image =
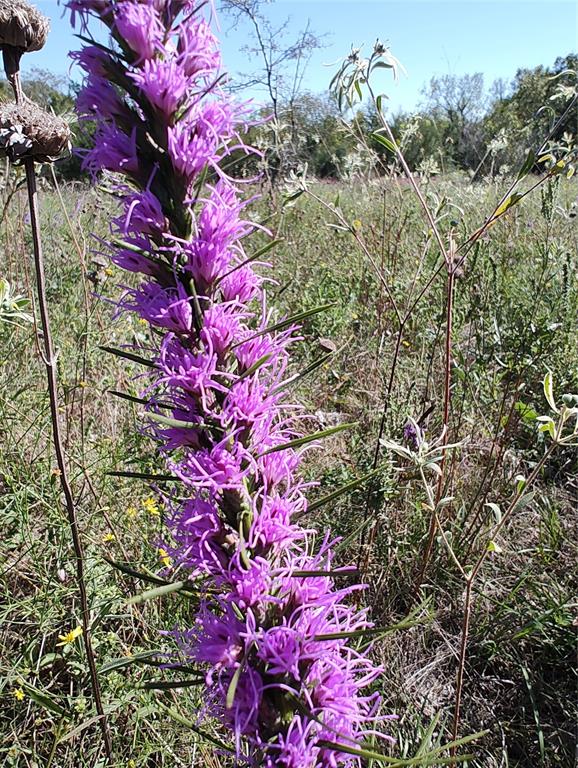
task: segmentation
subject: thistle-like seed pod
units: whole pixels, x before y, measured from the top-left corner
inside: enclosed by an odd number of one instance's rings
[[[9,46],[27,52],[40,50],[45,44],[49,29],[49,19],[25,0],[0,0],[0,47]]]
[[[44,110],[32,101],[28,100],[20,104],[8,103],[0,105],[0,156],[6,156],[13,162],[22,161],[29,157],[38,162],[49,162],[57,158],[70,145],[70,130],[66,121]]]
[[[18,77],[20,59],[23,53],[40,50],[44,46],[49,30],[49,19],[25,0],[0,0],[0,48],[2,49],[4,66],[8,78],[13,85],[18,101],[20,95]]]

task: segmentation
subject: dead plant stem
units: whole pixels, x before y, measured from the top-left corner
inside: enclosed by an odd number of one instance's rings
[[[90,616],[84,572],[84,554],[79,529],[76,509],[67,469],[62,443],[59,419],[58,394],[56,363],[50,325],[46,292],[44,266],[39,223],[38,200],[34,162],[33,158],[27,158],[25,164],[32,234],[38,298],[42,328],[42,336],[44,351],[43,358],[46,368],[51,418],[52,434],[61,487],[65,500],[65,505],[75,553],[77,584],[81,603],[83,638],[89,669],[91,686],[102,733],[105,752],[108,760],[112,760],[112,745],[101,697],[90,633]]]
[[[466,577],[465,602],[461,634],[459,660],[458,664],[452,733],[452,741],[456,741],[459,730],[461,704],[463,693],[464,674],[471,615],[473,606],[472,601],[472,590],[476,578],[491,550],[485,545],[475,564]],[[557,441],[553,440],[545,453],[535,467],[525,483],[519,487],[513,499],[499,522],[494,526],[489,535],[489,540],[493,540],[509,519],[523,494],[532,486],[546,463],[557,446]],[[455,757],[456,747],[451,749],[451,756]]]
[[[446,319],[444,364],[445,362],[444,379],[444,403],[442,433],[443,441],[441,448],[448,444],[449,423],[451,399],[451,387],[452,383],[451,376],[452,350],[453,312],[455,276],[453,266],[449,265],[448,270],[446,298]],[[437,509],[445,487],[445,468],[447,451],[442,450],[442,458],[440,464],[440,471],[437,483],[435,499],[430,521],[427,541],[418,578],[415,585],[415,591],[418,592],[425,576],[432,553],[435,540]]]

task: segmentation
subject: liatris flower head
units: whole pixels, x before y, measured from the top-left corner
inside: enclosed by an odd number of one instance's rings
[[[239,757],[251,765],[290,768],[334,768],[360,762],[345,749],[323,746],[329,741],[354,747],[373,726],[379,697],[367,691],[381,671],[349,641],[372,626],[367,612],[354,605],[361,586],[351,583],[351,569],[333,570],[333,541],[328,534],[318,543],[314,532],[298,522],[307,511],[306,486],[298,474],[303,452],[297,406],[290,402],[286,381],[291,343],[298,341],[297,327],[288,321],[279,325],[266,303],[262,277],[243,246],[254,227],[244,218],[245,204],[225,165],[236,147],[249,154],[241,138],[248,122],[248,106],[236,103],[220,89],[218,44],[197,2],[177,0],[70,0],[69,7],[86,24],[95,16],[108,27],[113,42],[110,50],[89,46],[75,57],[86,73],[85,89],[79,98],[79,110],[97,122],[94,147],[84,155],[84,165],[96,178],[105,173],[122,207],[111,223],[110,255],[114,264],[135,274],[119,301],[120,312],[135,313],[152,328],[146,386],[142,394],[149,417],[145,433],[154,439],[171,475],[182,482],[164,499],[166,531],[154,545],[165,571],[193,581],[203,600],[189,624],[172,632],[182,658],[205,671],[206,690],[204,715],[218,718],[230,733]]]
[[[409,418],[404,427],[403,434],[404,439],[408,446],[414,451],[418,451],[424,440],[424,435],[421,428],[413,419]]]

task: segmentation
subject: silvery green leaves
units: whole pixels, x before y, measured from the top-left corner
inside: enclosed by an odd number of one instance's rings
[[[378,39],[375,43],[372,52],[368,58],[363,57],[361,48],[352,48],[351,52],[343,61],[340,68],[331,81],[329,88],[336,98],[340,108],[352,106],[363,99],[363,89],[368,83],[370,75],[378,69],[385,69],[390,71],[397,80],[399,70],[403,68],[398,60],[394,57],[389,48]]]
[[[29,307],[29,300],[25,297],[15,294],[11,285],[6,279],[0,279],[0,326],[6,323],[12,324],[17,326],[21,323],[33,323],[33,316],[27,311]]]
[[[431,442],[425,439],[425,433],[414,419],[409,417],[404,429],[404,435],[405,445],[386,439],[381,439],[381,445],[420,469],[430,470],[436,474],[440,472],[439,465],[446,451],[462,447],[466,441],[450,443],[445,443],[446,430],[442,430],[440,436]]]
[[[538,430],[547,433],[555,444],[573,446],[578,446],[578,394],[565,393],[561,398],[559,405],[554,397],[553,376],[549,370],[543,381],[544,395],[551,410],[556,414],[557,418],[547,415],[538,416],[535,420],[539,423]]]

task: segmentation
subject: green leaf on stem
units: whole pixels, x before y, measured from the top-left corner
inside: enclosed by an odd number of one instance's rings
[[[172,475],[156,474],[144,472],[139,472],[116,470],[112,470],[104,473],[109,476],[130,478],[133,479],[140,479],[151,480],[157,482],[166,482],[171,481],[182,482],[179,477]]]
[[[161,655],[161,651],[152,650],[141,653],[114,659],[104,664],[99,670],[99,674],[104,674],[136,664],[144,662],[152,657]]]
[[[152,368],[158,368],[154,362],[134,353],[127,352],[127,351],[107,346],[98,346],[101,350],[130,361]]]
[[[376,131],[371,134],[371,137],[391,152],[395,154],[398,152],[397,146],[388,138],[382,135],[380,132]]]
[[[358,422],[353,422],[340,425],[313,433],[309,435],[289,441],[280,445],[271,448],[258,455],[258,458],[267,455],[281,451],[302,446],[317,440],[333,435],[350,428],[358,426]]]
[[[190,590],[191,586],[187,581],[179,581],[177,582],[167,583],[153,589],[132,597],[127,602],[128,605],[140,604],[153,599],[184,590]]]
[[[523,165],[518,174],[517,179],[519,181],[529,174],[532,168],[536,162],[536,156],[533,150],[530,149],[525,160]]]
[[[227,690],[226,699],[226,709],[229,710],[232,708],[233,704],[242,669],[242,664],[239,664],[231,680]]]
[[[330,303],[306,310],[265,328],[232,346],[232,350],[247,342],[257,338],[268,333],[272,333],[283,329],[294,324],[299,323],[303,320],[322,312],[323,312],[337,305],[334,303]]]
[[[332,357],[332,352],[321,356],[314,361],[302,371],[298,374],[290,378],[273,390],[273,395],[292,386],[300,381],[308,375],[316,370]]]
[[[522,495],[515,503],[511,510],[511,514],[514,514],[518,512],[529,504],[530,504],[536,494],[536,491],[533,491]]]
[[[365,484],[371,479],[376,476],[382,471],[378,468],[370,472],[358,479],[352,481],[344,485],[327,495],[308,504],[305,514],[313,511],[333,501],[343,495]]]
[[[544,377],[543,386],[544,394],[548,403],[550,407],[555,413],[559,412],[556,404],[553,392],[553,376],[551,371],[548,371]]]
[[[275,239],[269,242],[258,250],[248,258],[237,264],[226,273],[218,279],[218,283],[236,271],[249,264],[259,259],[271,250],[284,241],[284,237],[283,238]]]
[[[205,675],[201,675],[197,678],[174,681],[148,681],[135,684],[134,688],[148,690],[168,690],[205,685]]]
[[[492,221],[500,217],[504,214],[521,199],[523,195],[516,193],[512,193],[502,202],[494,212],[492,219]]]

